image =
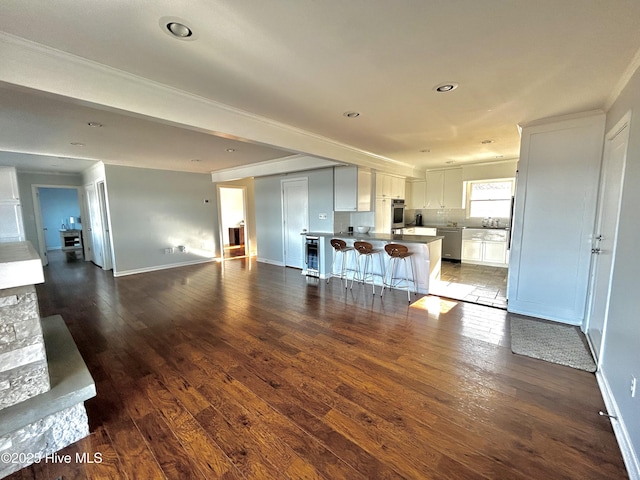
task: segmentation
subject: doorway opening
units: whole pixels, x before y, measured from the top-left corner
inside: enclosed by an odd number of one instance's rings
[[[464,208],[457,212],[451,211],[450,226],[437,228],[437,235],[444,236],[441,269],[441,283],[432,289],[434,294],[464,301],[503,309],[507,309],[507,285],[511,235],[513,220],[515,187],[516,181],[515,177],[469,180],[463,183]],[[456,226],[459,222],[467,225],[463,228]]]
[[[245,199],[246,195],[245,187],[233,187],[231,186],[225,187],[220,186],[219,191],[220,221],[222,252],[223,259],[240,258],[247,256],[247,249],[248,237],[246,229],[246,203]]]
[[[42,185],[33,185],[32,190],[40,256],[44,266],[49,264],[49,255],[57,251],[68,261],[83,260],[85,256],[84,246],[85,242],[82,221],[83,217],[80,187],[70,186]]]
[[[506,310],[507,306],[506,292],[508,272],[508,268],[485,265],[480,265],[442,260],[441,265],[441,283],[433,289],[433,294],[462,301],[499,308]]]

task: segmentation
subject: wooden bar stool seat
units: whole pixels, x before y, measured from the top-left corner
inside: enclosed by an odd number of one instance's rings
[[[329,275],[327,278],[327,283],[329,283],[330,279],[335,277],[340,279],[345,282],[345,288],[347,288],[348,282],[347,276],[349,271],[350,271],[348,261],[350,255],[352,262],[355,258],[355,250],[353,246],[348,246],[344,240],[335,238],[331,239],[330,243],[334,250],[333,255],[333,259]],[[338,272],[334,271],[339,254],[341,257],[340,264],[340,268]]]
[[[401,244],[392,243],[385,245],[384,249],[389,257],[389,262],[385,271],[381,296],[383,295],[385,287],[396,288],[400,288],[406,286],[409,304],[411,300],[410,295],[410,286],[413,284],[414,295],[417,294],[417,289],[415,277],[415,270],[413,261],[412,252],[408,252],[408,247]],[[399,262],[402,262],[404,269],[404,276],[399,277],[397,271]]]
[[[368,280],[371,281],[373,294],[375,295],[375,283],[374,278],[376,275],[383,279],[384,279],[384,268],[381,249],[375,249],[371,243],[363,241],[355,241],[354,246],[355,252],[357,253],[356,262],[356,271],[352,279],[351,286],[352,289],[354,280],[358,280],[359,283],[366,283]],[[373,269],[373,255],[378,256],[380,264],[380,273],[376,273]],[[364,264],[361,271],[361,260],[364,256]]]

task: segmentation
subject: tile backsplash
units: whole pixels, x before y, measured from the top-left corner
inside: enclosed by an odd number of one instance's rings
[[[440,209],[436,210],[432,209],[419,210],[407,209],[405,212],[405,224],[413,224],[415,221],[415,215],[419,213],[423,214],[423,224],[427,226],[431,225],[436,226],[457,224],[457,226],[476,227],[481,227],[483,218],[466,218],[466,209]],[[500,226],[509,226],[509,218],[498,218]]]

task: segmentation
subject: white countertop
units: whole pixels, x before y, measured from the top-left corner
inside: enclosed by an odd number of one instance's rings
[[[327,237],[343,239],[351,239],[357,241],[373,241],[396,242],[427,244],[442,239],[442,236],[429,236],[419,235],[397,234],[390,234],[370,232],[365,234],[355,232],[351,233],[343,232],[338,233],[322,232],[303,232],[302,235]]]
[[[0,243],[0,289],[4,289],[36,284],[44,282],[44,278],[42,264],[40,257],[30,242],[12,242],[8,243]]]

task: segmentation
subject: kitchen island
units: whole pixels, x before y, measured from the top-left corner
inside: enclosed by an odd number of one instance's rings
[[[432,236],[377,233],[373,232],[365,234],[355,233],[302,232],[303,237],[309,236],[318,237],[320,241],[320,255],[319,262],[320,278],[326,278],[330,276],[333,257],[333,249],[330,244],[331,239],[336,238],[344,240],[350,247],[357,241],[365,241],[372,244],[374,248],[382,250],[383,269],[388,265],[389,258],[384,250],[384,246],[389,243],[399,243],[407,246],[412,254],[418,293],[428,294],[430,285],[438,284],[440,280],[442,240],[443,236]],[[374,282],[377,286],[382,284],[380,275],[382,274],[378,260],[374,259],[373,263],[374,273]],[[348,269],[354,270],[356,265],[348,265]],[[403,272],[401,268],[398,273],[402,276]],[[350,279],[354,273],[349,273]]]

